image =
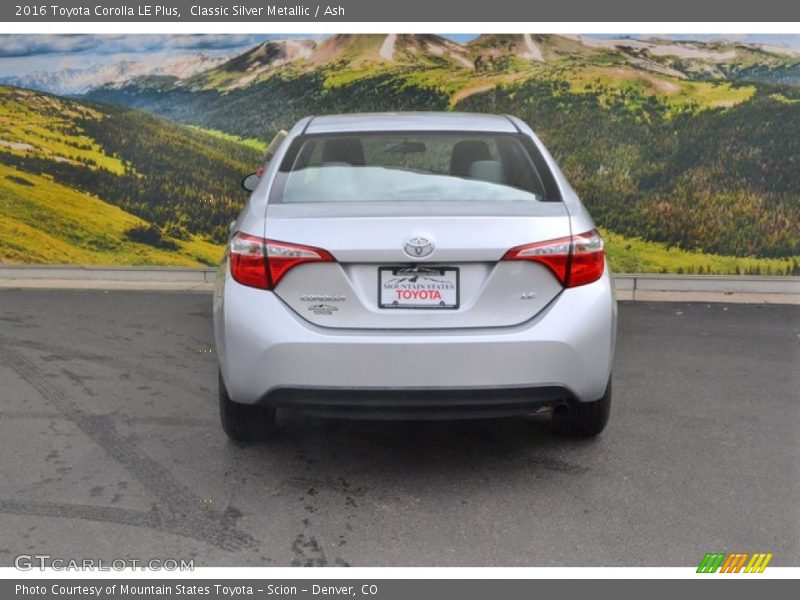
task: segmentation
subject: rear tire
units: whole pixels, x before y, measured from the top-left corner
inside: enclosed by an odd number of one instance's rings
[[[569,413],[565,418],[553,422],[557,432],[570,437],[581,438],[595,437],[604,431],[609,419],[612,393],[612,383],[610,378],[604,394],[599,400],[587,402],[572,402]]]
[[[219,397],[220,413],[222,428],[230,439],[237,442],[254,442],[266,440],[271,436],[275,429],[276,417],[276,409],[257,405],[249,405],[237,403],[231,400],[229,396],[220,372],[219,377]]]

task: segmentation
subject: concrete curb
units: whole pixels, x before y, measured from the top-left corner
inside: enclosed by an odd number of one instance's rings
[[[0,289],[118,290],[208,292],[212,290],[217,269],[173,267],[121,267],[0,265]],[[618,300],[647,301],[749,303],[760,303],[800,305],[800,277],[683,275],[633,274],[616,274],[615,281]]]
[[[216,268],[122,266],[118,267],[88,266],[43,265],[0,265],[0,285],[9,280],[18,280],[22,281],[41,280],[75,281],[79,282],[102,281],[118,281],[131,283],[146,282],[213,283],[216,273]]]
[[[618,300],[651,301],[705,302],[789,304],[800,305],[800,277],[687,275],[635,274],[616,274],[615,279]]]

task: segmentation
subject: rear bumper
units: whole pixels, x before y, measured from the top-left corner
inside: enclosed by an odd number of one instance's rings
[[[219,277],[214,302],[216,346],[224,381],[232,401],[248,404],[267,403],[318,411],[368,412],[383,403],[389,414],[414,403],[429,406],[431,412],[490,407],[524,413],[562,397],[578,401],[592,401],[602,397],[611,372],[616,328],[616,304],[611,280],[607,272],[597,283],[565,290],[532,320],[517,326],[500,328],[422,331],[369,331],[320,328],[300,318],[272,293],[241,286],[226,275]]]
[[[536,386],[534,387],[472,389],[418,389],[280,388],[272,390],[261,399],[262,404],[279,408],[287,408],[319,416],[334,416],[342,418],[377,419],[438,419],[499,417],[529,414],[571,399],[570,391],[560,386]]]

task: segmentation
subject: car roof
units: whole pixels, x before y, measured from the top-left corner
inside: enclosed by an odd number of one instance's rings
[[[305,129],[305,134],[381,131],[463,131],[509,133],[519,133],[518,129],[509,117],[501,115],[455,112],[385,112],[383,113],[360,113],[322,116],[312,117]]]

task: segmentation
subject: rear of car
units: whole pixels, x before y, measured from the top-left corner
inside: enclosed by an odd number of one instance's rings
[[[260,439],[274,426],[276,408],[296,409],[324,415],[379,418],[501,416],[551,411],[562,428],[575,435],[597,435],[607,423],[617,306],[601,240],[590,218],[550,156],[530,129],[513,117],[445,113],[399,114],[314,117],[298,122],[266,167],[249,203],[235,225],[215,289],[215,335],[220,364],[220,396],[224,428],[235,439]]]

